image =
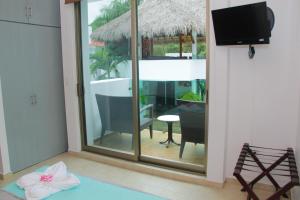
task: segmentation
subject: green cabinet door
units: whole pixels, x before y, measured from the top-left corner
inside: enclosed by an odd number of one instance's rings
[[[0,0],[0,20],[5,20],[9,21],[22,22],[24,23],[27,22],[26,13],[26,6],[27,0]]]
[[[60,27],[60,0],[27,0],[31,9],[30,13],[29,22],[29,23],[43,25]]]
[[[65,114],[62,65],[60,35],[60,29],[56,28],[22,24],[5,22],[0,22],[1,29],[0,34],[0,74],[2,89],[5,119],[11,168],[12,172],[16,172],[61,153],[67,151],[67,136]]]
[[[40,25],[60,27],[60,0],[0,0],[0,21],[7,21],[25,23],[35,24]]]
[[[33,72],[35,77],[32,79],[33,83],[33,90],[36,97],[36,103],[34,107],[34,124],[36,135],[38,142],[37,146],[39,158],[44,160],[66,151],[67,149],[67,138],[66,121],[64,97],[63,74],[60,29],[58,28],[36,26],[32,26],[31,32],[33,39],[32,49],[34,56],[32,66]]]
[[[37,146],[38,142],[35,136],[32,107],[34,107],[31,96],[33,95],[31,61],[30,63],[31,58],[27,55],[30,50],[30,36],[25,31],[27,27],[26,25],[16,23],[0,22],[1,31],[0,32],[0,72],[2,88],[3,99],[5,119],[11,168],[14,173],[37,162]]]

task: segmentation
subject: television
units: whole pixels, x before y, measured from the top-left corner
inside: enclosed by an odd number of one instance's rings
[[[212,11],[212,16],[215,34],[216,42],[217,45],[241,45],[264,44],[269,44],[271,35],[272,23],[271,19],[270,19],[266,2],[261,2],[259,3],[251,4],[228,8],[215,10]]]

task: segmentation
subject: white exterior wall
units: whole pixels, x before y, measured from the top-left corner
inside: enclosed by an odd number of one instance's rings
[[[139,60],[139,76],[140,80],[159,81],[189,81],[199,79],[206,79],[206,59],[197,59],[195,60]]]
[[[199,79],[206,79],[206,59],[196,59],[192,60],[139,60],[139,79],[143,81],[189,81]],[[131,66],[132,64],[130,59],[126,62],[122,63],[118,65],[118,70],[122,78],[130,78],[132,73]]]

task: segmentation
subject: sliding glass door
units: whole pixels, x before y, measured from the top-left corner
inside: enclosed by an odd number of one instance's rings
[[[106,0],[92,0],[94,1],[83,0],[81,3],[81,28],[82,50],[82,68],[84,92],[85,136],[85,145],[91,149],[107,152],[114,152],[122,154],[133,154],[134,150],[134,136],[132,78],[131,45],[131,27],[130,15],[131,9],[130,2],[126,1]],[[129,20],[118,20],[118,17],[125,14]],[[119,32],[114,32],[116,27],[123,27]],[[126,36],[122,33],[126,30]]]
[[[79,70],[81,82],[83,86],[82,107],[83,145],[85,150],[118,157],[199,172],[204,172],[206,163],[207,136],[206,131],[207,102],[206,69],[206,0],[190,0],[186,1],[176,0],[82,0],[80,4],[80,38],[82,66]]]
[[[206,2],[203,0],[190,0],[186,1],[174,0],[146,0],[141,2],[138,11],[139,71],[139,89],[140,107],[144,110],[148,109],[148,113],[140,115],[140,120],[141,132],[140,136],[141,154],[141,159],[147,161],[170,166],[175,166],[188,169],[204,169],[206,161],[206,142],[205,124],[206,102],[206,39],[205,35],[206,17]],[[150,130],[152,138],[149,138],[149,130],[143,125],[150,117],[152,121]]]

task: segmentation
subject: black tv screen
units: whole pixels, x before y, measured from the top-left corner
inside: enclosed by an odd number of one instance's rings
[[[222,9],[212,11],[212,15],[214,28],[215,32],[216,42],[217,45],[232,45],[255,44],[268,44],[271,36],[270,23],[267,17],[267,7],[266,2],[258,3],[240,6]]]

